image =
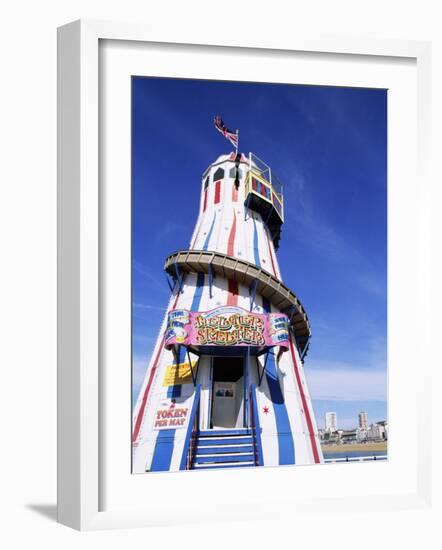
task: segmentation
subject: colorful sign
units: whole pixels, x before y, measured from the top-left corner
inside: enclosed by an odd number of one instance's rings
[[[253,347],[278,346],[288,348],[289,324],[287,315],[281,313],[259,314],[234,306],[222,306],[207,312],[193,312],[186,310],[171,310],[168,315],[168,321],[165,339],[165,345],[168,350],[174,345],[195,346],[249,346]]]
[[[163,387],[185,384],[192,383],[192,376],[191,367],[188,361],[187,363],[173,364],[167,366],[163,382]],[[197,362],[192,362],[192,368],[195,368]]]
[[[190,408],[186,405],[184,401],[180,404],[180,400],[176,398],[170,399],[161,399],[154,413],[153,430],[172,429],[178,429],[186,427],[187,421],[190,414]]]

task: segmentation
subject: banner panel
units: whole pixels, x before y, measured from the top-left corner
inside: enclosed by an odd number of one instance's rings
[[[174,345],[195,346],[240,346],[263,347],[281,346],[288,349],[289,331],[289,323],[288,316],[282,313],[259,314],[234,306],[221,306],[210,311],[204,312],[195,312],[183,309],[177,309],[169,311],[165,340],[166,349],[171,349]]]

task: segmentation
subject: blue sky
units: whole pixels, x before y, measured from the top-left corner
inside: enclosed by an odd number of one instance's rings
[[[387,94],[386,90],[146,78],[133,78],[133,329],[134,397],[137,396],[167,304],[169,291],[163,270],[164,258],[175,250],[188,247],[197,214],[202,171],[218,156],[231,150],[230,144],[213,127],[213,116],[220,113],[227,126],[240,131],[240,152],[253,152],[268,163],[284,183],[285,218],[278,257],[284,281],[299,296],[309,315],[313,334],[305,369],[319,427],[323,426],[325,411],[337,411],[339,427],[356,426],[358,411],[367,410],[370,421],[386,419],[387,369],[386,361],[387,193],[386,171],[387,155]]]

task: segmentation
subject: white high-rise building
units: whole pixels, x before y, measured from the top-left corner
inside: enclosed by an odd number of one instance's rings
[[[325,415],[325,422],[326,430],[332,432],[338,431],[337,430],[337,416],[336,412],[326,412]]]
[[[364,411],[361,411],[358,415],[358,419],[359,429],[363,430],[367,430],[368,428],[368,413]]]

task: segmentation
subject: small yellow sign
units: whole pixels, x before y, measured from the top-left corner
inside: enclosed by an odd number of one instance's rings
[[[167,365],[163,383],[163,387],[178,385],[184,384],[192,382],[192,378],[191,369],[189,362],[177,364]],[[197,362],[192,362],[192,368],[194,368]]]

